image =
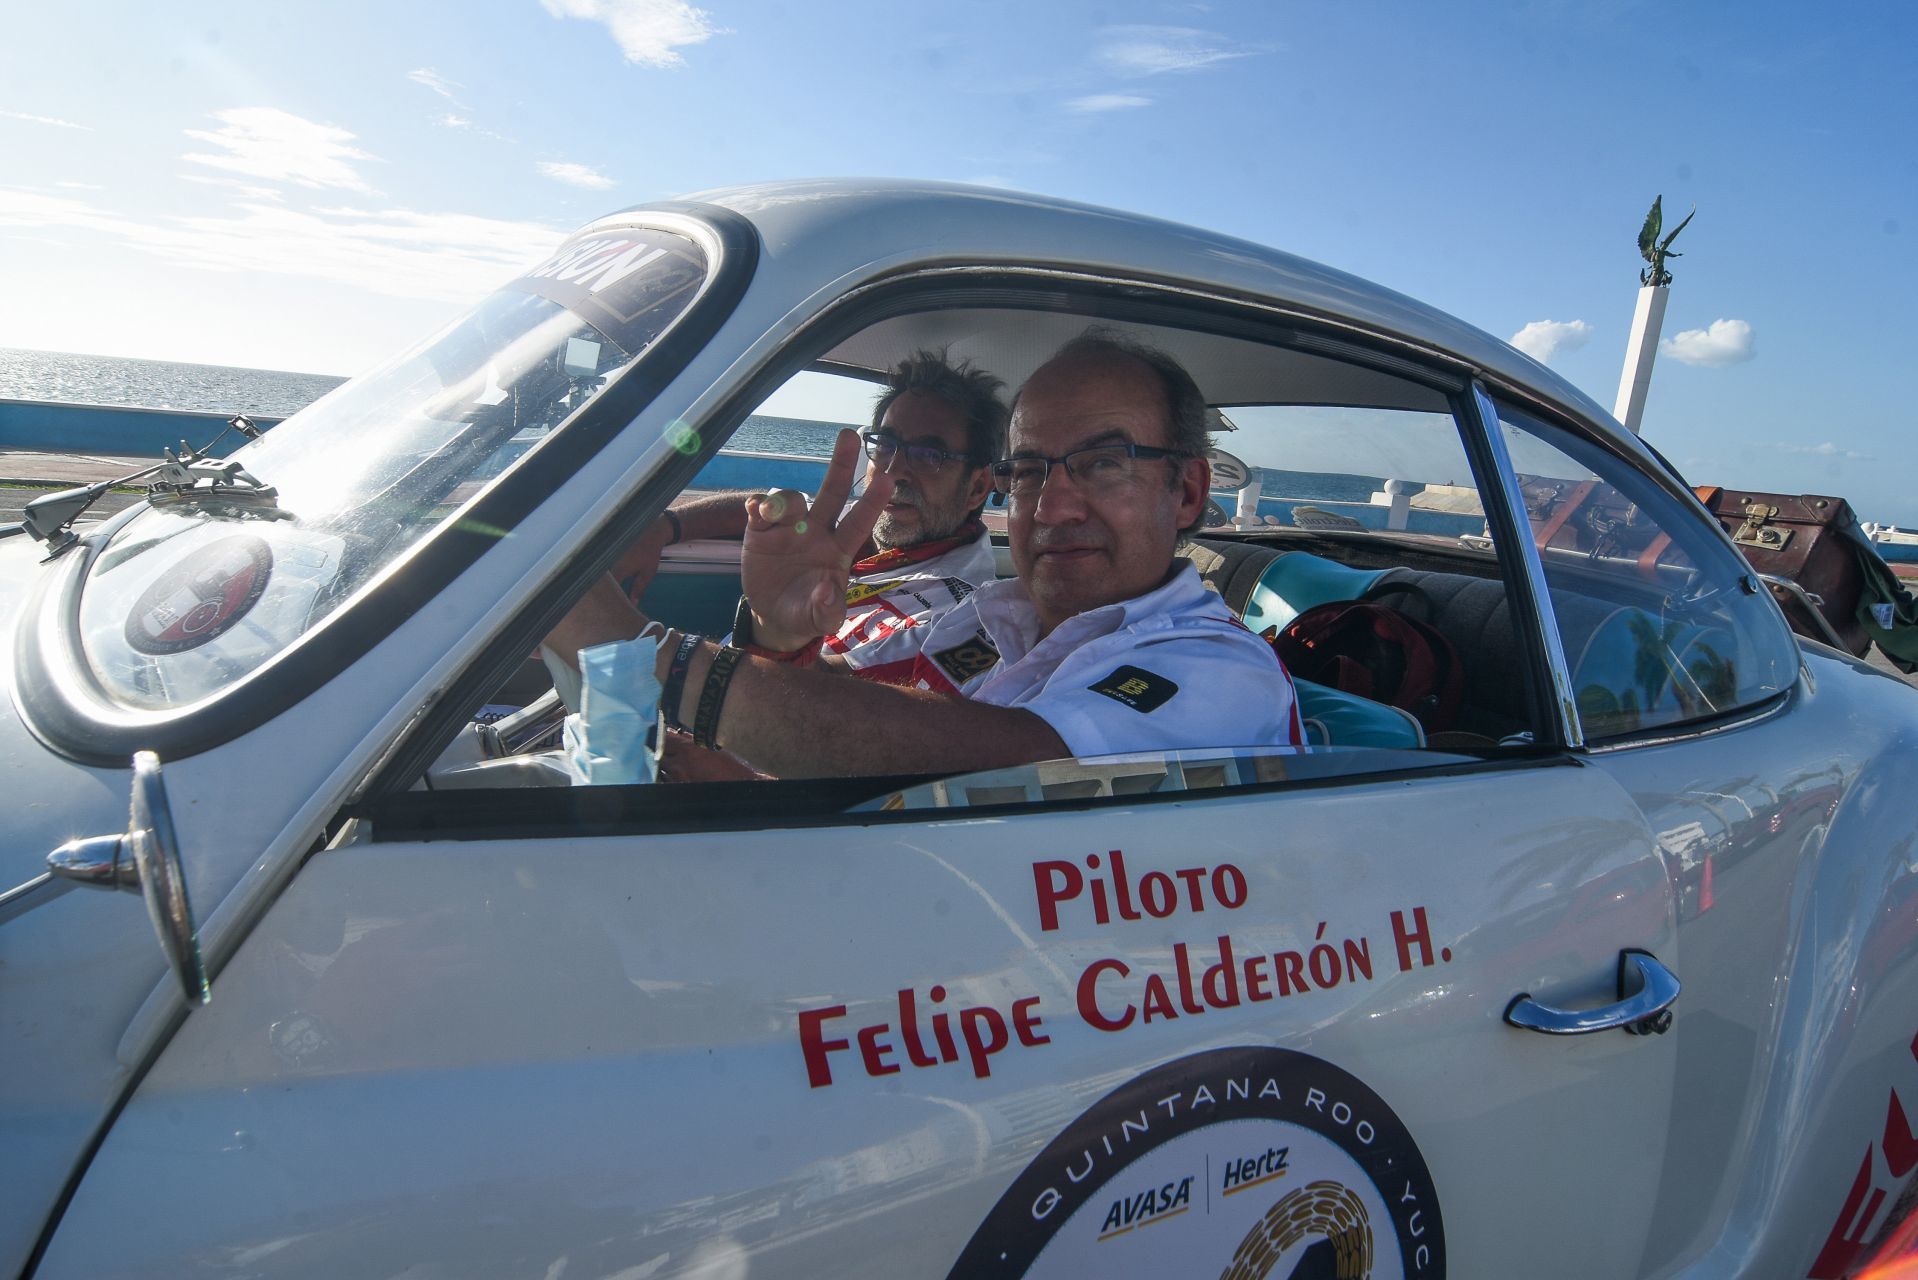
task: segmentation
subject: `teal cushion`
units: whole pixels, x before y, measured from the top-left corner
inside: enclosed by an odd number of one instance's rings
[[[1388,571],[1356,569],[1308,552],[1296,551],[1279,556],[1268,565],[1253,590],[1242,613],[1245,624],[1257,633],[1271,626],[1283,630],[1298,614],[1323,603],[1357,599]]]
[[[1416,748],[1424,746],[1424,735],[1416,721],[1404,713],[1378,702],[1309,681],[1295,678],[1293,682],[1296,690],[1301,718],[1308,721],[1307,738],[1310,745],[1357,746]]]

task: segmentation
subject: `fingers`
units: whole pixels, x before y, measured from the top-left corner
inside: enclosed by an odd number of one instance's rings
[[[831,522],[845,505],[858,470],[861,451],[859,437],[852,429],[840,429],[837,436],[832,457],[819,490],[814,506],[821,518]]]
[[[890,473],[876,472],[869,477],[866,489],[838,525],[835,534],[838,545],[849,556],[856,555],[858,548],[866,542],[896,487],[894,478]]]
[[[795,525],[803,520],[808,511],[807,496],[795,490],[781,489],[765,494],[750,495],[746,499],[747,526],[750,531],[760,532],[784,525]]]
[[[827,636],[835,634],[844,622],[847,612],[844,584],[830,581],[822,581],[814,587],[809,602],[809,611],[813,631],[820,635]]]

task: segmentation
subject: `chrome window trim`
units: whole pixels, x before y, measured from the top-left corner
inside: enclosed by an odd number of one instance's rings
[[[1794,700],[1799,685],[1795,682],[1792,687],[1779,691],[1753,709],[1743,709],[1743,714],[1733,713],[1732,718],[1707,722],[1683,722],[1636,735],[1603,740],[1584,749],[1588,755],[1596,756],[1643,748],[1664,746],[1749,727],[1781,715]]]
[[[1505,540],[1515,547],[1521,572],[1515,580],[1520,598],[1512,603],[1536,624],[1536,651],[1542,655],[1554,714],[1554,725],[1559,745],[1571,750],[1585,750],[1584,736],[1573,690],[1570,668],[1565,656],[1539,550],[1532,537],[1509,451],[1501,435],[1496,407],[1481,381],[1471,383],[1471,425],[1492,466],[1496,483],[1498,526],[1494,531],[1495,546]]]

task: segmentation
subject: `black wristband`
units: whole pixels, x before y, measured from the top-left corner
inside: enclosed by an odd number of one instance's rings
[[[687,727],[681,722],[678,712],[691,658],[704,637],[695,633],[686,633],[681,639],[670,665],[669,672],[661,692],[661,708],[669,728],[684,731]]]
[[[747,596],[741,595],[736,606],[730,643],[734,646],[742,648],[754,642],[754,628],[753,615]]]
[[[722,647],[713,659],[700,692],[696,712],[693,734],[695,744],[710,749],[718,749],[717,736],[718,724],[727,689],[739,662],[745,656],[741,650],[730,647]]]
[[[671,525],[672,535],[671,541],[666,545],[676,545],[684,540],[683,525],[678,515],[670,507],[662,510],[661,517]]]

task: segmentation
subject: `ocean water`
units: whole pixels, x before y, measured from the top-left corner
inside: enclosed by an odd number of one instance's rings
[[[267,370],[7,348],[0,348],[0,398],[51,400],[63,402],[251,414],[282,418],[291,415],[347,380],[339,377]],[[840,424],[754,414],[734,433],[728,448],[829,458]]]
[[[36,399],[67,402],[236,413],[243,412],[279,418],[290,415],[342,383],[345,378],[301,373],[18,349],[0,348],[0,398]]]

